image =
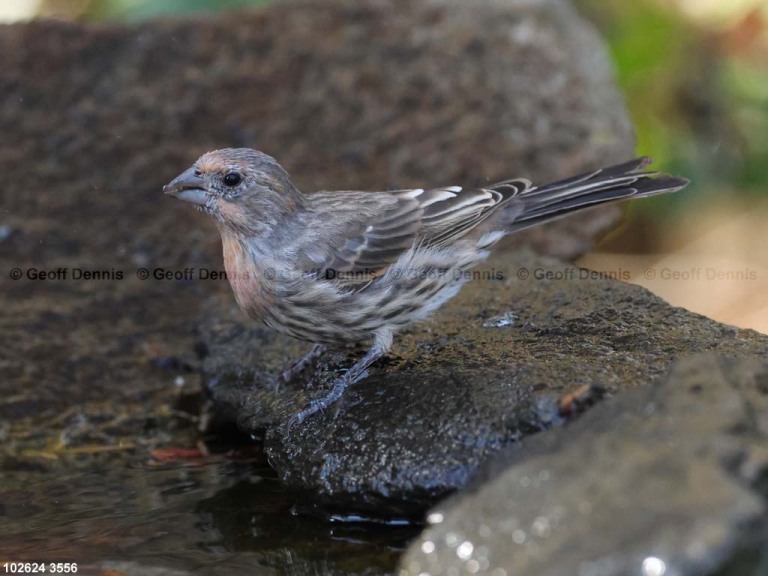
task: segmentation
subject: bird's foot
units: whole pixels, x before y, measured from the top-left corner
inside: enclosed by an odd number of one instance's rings
[[[330,390],[326,395],[311,401],[305,408],[291,418],[287,423],[288,432],[294,426],[303,422],[310,417],[334,404],[342,395],[344,391],[349,385],[357,382],[368,376],[368,369],[371,364],[383,356],[391,347],[392,336],[391,332],[383,332],[375,336],[374,343],[364,357],[359,360],[342,376],[335,381]]]
[[[335,381],[327,394],[313,400],[302,410],[289,419],[287,423],[287,429],[289,430],[295,426],[300,424],[315,414],[324,410],[330,407],[339,400],[347,387],[355,381],[365,376],[368,372],[366,371],[352,378],[349,372]]]
[[[281,373],[275,386],[275,392],[279,392],[280,385],[288,383],[317,358],[322,355],[325,350],[325,346],[321,344],[315,344],[309,352],[295,362]]]

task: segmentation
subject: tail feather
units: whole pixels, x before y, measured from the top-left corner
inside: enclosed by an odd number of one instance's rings
[[[541,186],[527,189],[511,200],[510,205],[518,205],[515,210],[519,212],[510,227],[510,231],[517,231],[565,216],[574,211],[606,203],[637,198],[643,198],[676,191],[682,189],[688,184],[688,180],[667,175],[643,170],[651,162],[650,158],[643,157],[610,167]],[[507,183],[500,183],[496,186],[502,187]]]

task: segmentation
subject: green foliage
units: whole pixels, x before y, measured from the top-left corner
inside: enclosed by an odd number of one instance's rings
[[[730,87],[728,104],[742,135],[741,147],[747,152],[742,156],[741,181],[748,190],[768,194],[768,74],[763,70],[758,70],[757,66],[733,60],[727,68],[725,74],[726,85]]]
[[[628,2],[616,0],[576,0],[580,8],[596,23],[609,45],[617,70],[617,76],[636,128],[638,153],[656,157],[656,165],[668,171],[689,175],[693,181],[696,194],[751,193],[768,194],[768,75],[764,66],[743,55],[727,51],[722,33],[698,27],[668,5],[651,0]],[[648,204],[659,210],[687,201],[688,194],[679,194]]]
[[[269,4],[271,0],[98,0],[91,2],[85,15],[86,18],[95,19],[117,19],[127,21],[136,21],[154,17],[180,15],[195,13],[214,12],[230,9]]]

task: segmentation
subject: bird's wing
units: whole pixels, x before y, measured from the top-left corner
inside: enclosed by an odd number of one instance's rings
[[[500,206],[507,203],[530,188],[532,183],[522,178],[503,182],[488,188],[473,188],[465,189],[458,186],[424,191],[428,196],[421,203],[424,208],[422,236],[426,244],[439,247],[447,246],[466,234],[488,217]]]
[[[396,192],[390,194],[353,192],[320,192],[309,196],[313,222],[317,224],[312,234],[305,242],[306,247],[302,252],[310,258],[306,265],[327,277],[343,278],[353,283],[367,281],[385,269],[413,244],[421,228],[421,211],[417,202]]]
[[[305,265],[323,273],[331,271],[354,283],[367,281],[381,274],[417,241],[423,246],[446,247],[466,234],[491,214],[502,204],[531,186],[526,180],[515,180],[498,184],[494,189],[453,187],[403,190],[386,192],[321,192],[309,195],[311,211],[326,234],[314,235],[307,239],[303,253],[311,256]],[[326,225],[323,219],[318,219],[317,215],[325,215]]]

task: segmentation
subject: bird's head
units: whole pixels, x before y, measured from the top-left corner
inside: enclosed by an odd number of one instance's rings
[[[192,204],[213,217],[220,229],[245,235],[256,235],[273,227],[279,220],[302,204],[304,198],[292,183],[286,171],[270,156],[252,149],[241,148],[217,150],[204,154],[190,167],[163,188],[164,193]]]

